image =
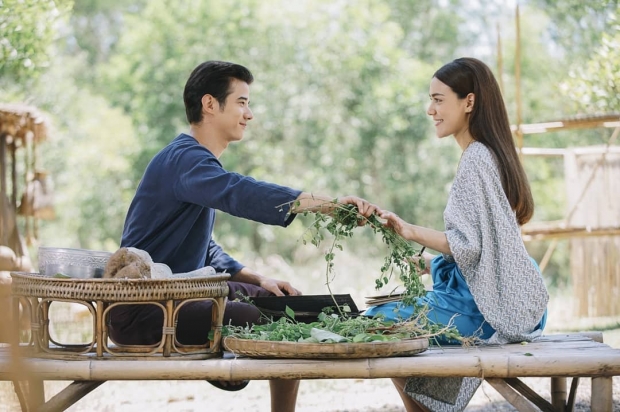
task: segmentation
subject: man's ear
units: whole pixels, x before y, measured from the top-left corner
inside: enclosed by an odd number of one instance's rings
[[[473,110],[475,102],[475,96],[473,93],[469,93],[466,97],[466,112],[469,113]]]
[[[213,113],[217,110],[219,109],[219,104],[217,100],[213,96],[209,94],[205,94],[202,98],[201,100],[203,113]]]

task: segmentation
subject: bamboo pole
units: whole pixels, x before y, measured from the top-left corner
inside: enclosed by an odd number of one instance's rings
[[[556,411],[561,411],[565,410],[566,403],[567,397],[567,387],[566,378],[551,378],[551,392],[552,404]]]
[[[491,378],[486,381],[499,393],[513,406],[520,412],[538,412],[539,410],[527,400],[507,384],[504,380],[496,378]]]
[[[522,157],[521,150],[523,147],[523,132],[521,127],[522,123],[522,112],[521,89],[521,53],[520,30],[519,5],[517,1],[516,8],[516,38],[515,61],[515,77],[516,87],[515,91],[516,105],[516,124],[517,128],[516,132],[517,140],[517,146],[519,150],[519,156]]]
[[[105,382],[106,381],[76,381],[71,384],[53,397],[43,405],[39,406],[36,412],[60,411],[64,411]]]
[[[611,377],[600,377],[592,379],[591,408],[591,412],[603,412],[612,411],[613,405],[613,391],[612,386],[613,382]]]
[[[504,92],[503,71],[503,59],[501,43],[501,37],[500,26],[499,21],[496,26],[497,34],[497,66],[498,64],[497,72],[498,82],[502,93]]]
[[[205,379],[222,380],[315,379],[352,379],[357,378],[366,379],[421,376],[450,377],[468,376],[489,378],[530,377],[620,376],[620,351],[600,344],[589,349],[578,347],[570,349],[560,344],[550,344],[544,349],[534,349],[531,344],[514,353],[507,353],[496,347],[485,350],[465,350],[448,351],[444,349],[410,357],[306,360],[302,359],[255,359],[247,358],[192,360],[182,360],[177,358],[157,360],[147,357],[143,360],[82,360],[24,359],[25,367],[34,372],[41,380],[201,380]],[[7,380],[5,364],[0,361],[0,380]]]

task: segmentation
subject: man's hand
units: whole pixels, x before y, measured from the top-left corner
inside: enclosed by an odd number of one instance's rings
[[[276,295],[277,296],[291,295],[292,296],[301,295],[302,293],[291,285],[289,282],[278,280],[266,277],[247,267],[245,267],[231,277],[232,281],[247,283],[259,286]]]
[[[317,212],[329,214],[333,212],[335,207],[339,204],[351,204],[356,206],[360,214],[368,218],[374,213],[379,214],[383,211],[379,207],[371,203],[366,200],[356,196],[347,196],[336,198],[336,199],[320,195],[315,195],[304,191],[294,202],[291,209],[292,213]]]
[[[376,205],[371,203],[364,199],[360,198],[356,196],[345,196],[337,198],[338,203],[345,204],[352,204],[356,206],[360,214],[368,218],[374,213],[379,214],[383,211]]]
[[[258,285],[277,296],[282,296],[286,295],[295,296],[303,294],[288,282],[270,278],[263,278]]]

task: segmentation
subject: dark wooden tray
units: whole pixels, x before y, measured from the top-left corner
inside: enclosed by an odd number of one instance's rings
[[[339,294],[337,295],[314,295],[256,297],[249,298],[260,311],[264,314],[274,318],[278,318],[285,315],[285,310],[287,306],[294,311],[296,320],[304,322],[312,322],[317,320],[317,316],[327,307],[331,307],[337,314],[336,304],[339,306],[348,305],[351,310],[350,315],[355,316],[359,314],[358,308],[350,294]]]

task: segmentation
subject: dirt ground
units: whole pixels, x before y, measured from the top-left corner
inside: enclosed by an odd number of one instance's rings
[[[153,382],[139,381],[105,383],[66,411],[73,412],[117,412],[171,411],[178,412],[209,411],[232,412],[266,412],[270,410],[269,404],[268,383],[264,381],[254,381],[243,391],[232,393],[219,390],[206,382],[190,381],[171,381]],[[397,394],[388,378],[374,380],[328,380],[302,381],[297,404],[297,412],[397,412],[404,411]],[[466,410],[470,412],[514,411],[516,410],[485,382],[479,389]],[[2,382],[0,388],[0,411],[11,412],[19,410],[16,398],[12,393],[10,384]],[[578,392],[576,411],[589,411],[589,399],[590,379],[581,379]],[[523,380],[549,400],[549,379],[528,378]],[[615,377],[614,382],[614,411],[620,411],[620,377]],[[46,391],[48,397],[60,390],[68,382],[47,382]]]

